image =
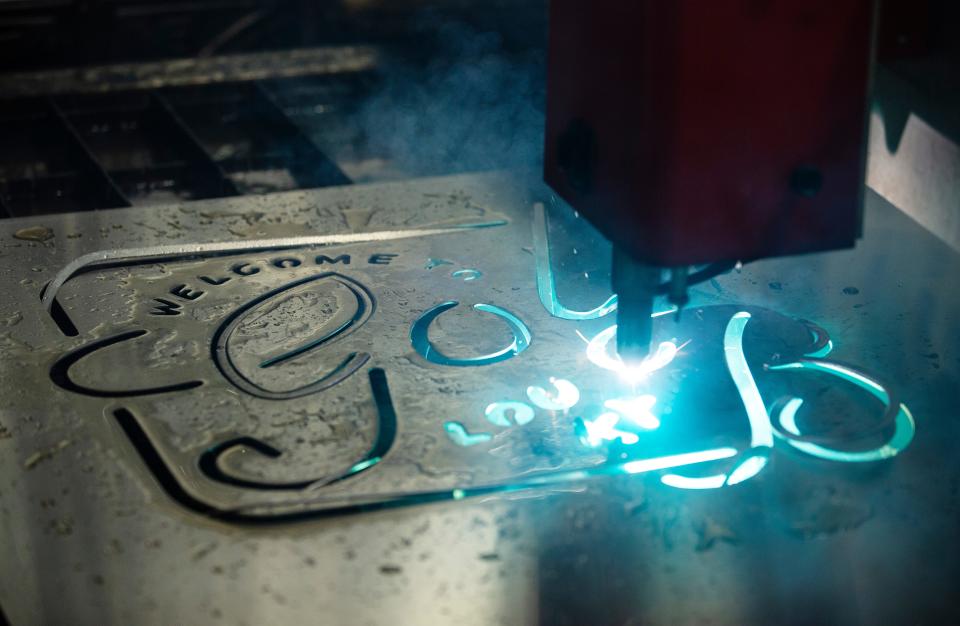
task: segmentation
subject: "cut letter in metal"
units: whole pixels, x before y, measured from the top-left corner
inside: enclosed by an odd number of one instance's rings
[[[537,285],[540,301],[551,315],[562,319],[573,320],[587,320],[603,317],[616,309],[617,295],[613,294],[597,307],[584,311],[575,311],[564,306],[559,300],[552,266],[546,212],[543,203],[535,203],[533,209],[534,214],[533,229],[534,254],[536,258]]]
[[[300,387],[282,390],[268,388],[254,380],[258,371],[295,359],[308,352],[317,350],[338,340],[359,328],[370,317],[374,306],[373,297],[361,283],[335,273],[323,273],[302,279],[270,291],[242,306],[229,316],[215,334],[212,349],[214,362],[229,381],[247,393],[267,399],[289,399],[317,392],[332,387],[359,369],[371,356],[365,352],[351,352],[327,373]],[[317,301],[324,306],[299,306],[293,309],[283,306],[290,302],[299,303]]]
[[[426,360],[437,364],[461,367],[468,366],[483,366],[511,359],[524,351],[530,345],[531,333],[524,322],[508,311],[495,305],[480,303],[474,305],[474,309],[496,315],[506,322],[513,335],[513,340],[508,346],[494,353],[471,358],[455,358],[446,356],[433,345],[428,336],[429,328],[433,321],[446,311],[456,307],[459,303],[455,301],[448,301],[435,306],[422,314],[411,327],[410,337],[413,348]]]

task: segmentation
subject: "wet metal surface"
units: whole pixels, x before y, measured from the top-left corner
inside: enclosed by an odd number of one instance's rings
[[[865,238],[857,250],[755,263],[694,288],[688,311],[654,319],[654,338],[672,346],[671,357],[634,380],[594,364],[585,342],[610,334],[609,247],[537,184],[523,177],[489,174],[189,203],[145,213],[134,209],[5,221],[0,228],[0,496],[0,605],[11,623],[348,623],[352,624],[928,623],[960,620],[950,596],[960,575],[960,460],[956,412],[960,366],[955,329],[960,297],[926,282],[928,275],[960,275],[960,257],[875,195],[868,196]],[[889,443],[904,444],[882,461],[850,462]],[[912,441],[901,436],[900,402],[917,425]]]

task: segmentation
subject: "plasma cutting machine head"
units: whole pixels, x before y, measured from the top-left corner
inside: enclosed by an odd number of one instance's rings
[[[617,349],[625,360],[640,360],[649,353],[653,298],[664,293],[679,308],[685,303],[687,284],[710,277],[739,261],[851,247],[860,234],[865,162],[866,129],[875,9],[874,0],[785,0],[776,2],[673,0],[599,1],[551,0],[544,180],[614,244],[612,282],[618,297]]]

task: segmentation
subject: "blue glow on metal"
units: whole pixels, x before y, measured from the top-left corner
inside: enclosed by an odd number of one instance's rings
[[[515,423],[522,426],[533,420],[535,415],[534,409],[525,403],[514,401],[500,401],[489,404],[486,408],[484,412],[486,419],[495,425],[509,427]],[[512,414],[513,422],[509,419]]]
[[[488,433],[469,433],[462,423],[451,421],[444,423],[444,429],[452,441],[458,445],[465,447],[469,447],[477,444],[486,442],[492,440],[492,435]]]
[[[643,380],[652,372],[662,368],[669,364],[676,356],[678,349],[674,342],[666,341],[660,343],[655,353],[648,357],[638,365],[627,365],[614,351],[613,355],[608,347],[616,332],[617,326],[613,325],[598,333],[588,344],[586,351],[587,358],[595,365],[603,369],[615,372],[626,382],[635,384]]]
[[[380,457],[374,457],[355,464],[347,471],[346,475],[349,476],[358,472],[362,471],[378,463],[383,459]]]
[[[455,278],[459,278],[465,281],[472,281],[478,279],[483,275],[481,271],[471,268],[466,268],[452,272],[451,276]]]
[[[696,490],[697,489],[715,489],[723,487],[726,481],[726,474],[713,475],[704,477],[689,477],[676,474],[668,474],[661,477],[661,482],[665,485],[676,488]]]
[[[807,441],[798,441],[777,435],[789,445],[803,452],[822,459],[840,462],[869,462],[891,458],[906,448],[914,437],[916,428],[914,419],[907,406],[901,403],[894,422],[895,430],[889,441],[879,447],[864,451],[847,451],[830,448]],[[794,370],[807,371],[817,371],[834,375],[863,389],[881,401],[887,407],[891,406],[889,395],[882,385],[861,373],[840,364],[813,360],[806,360],[793,363],[772,367],[772,371]],[[785,431],[798,436],[801,434],[796,422],[796,415],[803,403],[801,398],[791,398],[785,403],[777,418]]]
[[[660,425],[660,420],[651,411],[657,400],[655,396],[648,394],[639,396],[611,399],[604,402],[604,407],[619,413],[632,424],[644,430],[656,430]]]
[[[564,306],[559,300],[557,293],[552,267],[547,227],[545,206],[541,203],[536,203],[534,207],[533,234],[534,252],[537,276],[538,293],[542,304],[551,315],[558,318],[570,320],[585,320],[603,317],[616,309],[617,296],[613,294],[597,307],[583,311],[575,311]]]
[[[809,353],[805,354],[805,356],[815,358],[822,358],[826,356],[833,350],[834,346],[832,340],[828,340],[827,344],[820,349],[816,351]]]
[[[580,391],[573,383],[567,380],[552,377],[548,380],[555,390],[554,395],[542,387],[534,386],[529,386],[526,391],[528,398],[537,406],[546,410],[559,411],[570,409],[580,401]]]
[[[663,456],[654,458],[625,462],[622,467],[624,471],[629,474],[639,473],[693,464],[730,458],[737,454],[737,450],[733,448],[719,448],[717,449]]]
[[[767,456],[753,456],[746,459],[740,464],[730,473],[725,482],[726,485],[735,485],[748,479],[758,474],[767,464]]]
[[[598,447],[606,441],[614,441],[618,439],[625,445],[632,445],[640,442],[637,434],[627,431],[617,429],[620,419],[620,415],[614,412],[605,412],[592,420],[582,419],[586,432],[586,444],[592,447]]]
[[[733,316],[727,326],[724,338],[724,353],[727,367],[740,395],[747,413],[751,431],[751,447],[773,447],[773,430],[763,401],[746,360],[743,348],[743,336],[744,330],[751,316],[749,312],[739,312]]]
[[[728,322],[724,336],[724,352],[726,365],[740,396],[746,410],[751,431],[751,448],[763,447],[773,448],[773,429],[763,400],[747,363],[743,348],[743,336],[745,328],[751,316],[749,312],[738,312]],[[697,485],[692,488],[716,488],[703,485],[715,485],[719,488],[725,484],[736,484],[729,481],[735,479],[738,484],[758,474],[767,463],[767,456],[754,456],[738,466],[731,475],[721,474],[702,478],[692,483],[683,477],[668,475],[661,478],[664,484],[686,488],[690,488],[683,485]]]
[[[445,355],[430,342],[428,333],[431,323],[444,312],[457,306],[459,302],[449,301],[440,304],[424,312],[412,325],[410,335],[412,347],[425,359],[436,364],[455,366],[480,366],[492,364],[509,359],[524,351],[530,344],[531,334],[524,322],[508,311],[495,305],[480,303],[474,305],[474,309],[496,315],[505,321],[513,334],[513,341],[503,349],[490,354],[468,358],[456,358]]]
[[[803,402],[800,398],[793,397],[788,400],[782,409],[779,415],[779,420],[783,428],[788,432],[794,435],[800,436],[800,432],[796,424],[796,414]]]
[[[429,270],[442,265],[453,265],[452,261],[444,260],[445,259],[428,258],[428,259],[425,265],[425,269]]]

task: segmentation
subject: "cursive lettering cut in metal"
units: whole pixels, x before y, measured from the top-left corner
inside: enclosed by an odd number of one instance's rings
[[[58,386],[68,391],[95,397],[109,398],[142,396],[189,390],[203,385],[203,381],[196,380],[156,387],[126,390],[107,390],[81,385],[73,381],[70,377],[70,369],[85,357],[97,351],[125,341],[131,340],[148,334],[148,331],[140,329],[126,332],[96,340],[72,351],[59,358],[50,369],[50,379]]]
[[[245,476],[226,466],[223,461],[227,455],[251,450],[268,459],[276,459],[282,456],[282,451],[259,439],[247,436],[237,437],[212,446],[199,459],[200,470],[210,479],[227,485],[258,490],[293,490],[314,489],[346,480],[379,464],[392,448],[396,439],[397,427],[397,418],[392,406],[383,370],[374,369],[369,372],[377,409],[377,436],[372,446],[362,458],[333,476],[286,482],[270,482],[254,476]]]
[[[239,243],[232,241],[188,244],[171,244],[96,251],[79,256],[62,268],[40,292],[41,303],[63,333],[68,336],[77,336],[76,327],[56,300],[60,288],[73,277],[96,268],[139,265],[160,261],[167,262],[192,259],[199,259],[248,252],[277,251],[355,243],[382,242],[412,238],[455,233],[467,230],[484,229],[499,227],[508,224],[503,220],[468,222],[441,228],[427,228],[327,235],[274,238],[246,241]],[[234,268],[237,274],[243,276],[257,273],[259,269],[246,271]]]
[[[243,305],[226,318],[213,337],[212,356],[218,368],[233,385],[250,394],[261,398],[278,400],[295,398],[328,389],[353,374],[369,360],[370,356],[367,352],[351,352],[341,357],[322,375],[299,387],[285,388],[284,383],[297,378],[283,375],[269,376],[263,371],[293,362],[307,353],[314,353],[350,334],[363,325],[374,311],[374,298],[365,287],[355,280],[339,274],[327,272],[298,280],[274,289]]]

